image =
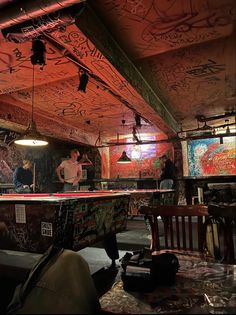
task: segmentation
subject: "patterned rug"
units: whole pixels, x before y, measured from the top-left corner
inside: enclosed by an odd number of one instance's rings
[[[112,289],[100,298],[100,302],[103,310],[117,314],[158,314],[197,313],[206,314],[210,312],[216,312],[230,313],[234,314],[236,309],[236,266],[207,262],[193,256],[185,256],[177,255],[180,263],[180,268],[176,276],[176,281],[174,285],[170,286],[157,286],[154,291],[146,293],[142,292],[130,292],[124,290],[122,281],[115,283]]]

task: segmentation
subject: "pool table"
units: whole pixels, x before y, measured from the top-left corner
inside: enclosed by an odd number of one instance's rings
[[[174,189],[134,189],[130,190],[95,190],[92,192],[96,194],[100,194],[115,193],[113,194],[121,193],[125,193],[123,192],[129,193],[131,197],[130,198],[129,209],[128,213],[130,216],[134,216],[139,215],[139,208],[142,206],[155,205],[159,203],[172,204],[174,203],[175,191]],[[81,191],[75,192],[77,191],[71,192],[73,191],[67,193],[73,193],[75,194],[79,192],[86,193],[91,193],[91,191]]]
[[[116,237],[116,233],[120,232],[126,229],[128,207],[130,199],[130,195],[126,193],[91,193],[78,192],[80,193],[54,194],[2,194],[0,197],[0,222],[5,222],[12,236],[13,241],[9,244],[0,244],[0,249],[8,249],[39,253],[43,253],[52,244],[56,244],[76,251],[100,241],[104,241],[104,246],[108,255],[113,261],[119,257],[117,248]]]

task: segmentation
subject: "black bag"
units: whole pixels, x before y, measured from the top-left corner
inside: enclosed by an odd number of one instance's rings
[[[135,291],[148,292],[154,289],[155,285],[151,276],[151,265],[152,261],[151,256],[147,259],[146,256],[145,250],[141,250],[131,253],[127,252],[121,260],[121,265],[124,271],[121,274],[121,278],[123,282],[123,286],[124,290],[131,291]]]
[[[130,253],[126,253],[121,262],[122,267],[124,271],[122,272],[121,277],[123,282],[123,286],[124,290],[130,291],[134,291],[149,292],[154,290],[157,285],[171,285],[175,283],[176,274],[179,268],[179,263],[178,259],[174,254],[168,253],[162,253],[164,254],[150,256],[150,258],[146,258],[142,250],[138,252]]]
[[[152,273],[151,271],[152,276],[157,284],[166,285],[171,285],[175,283],[176,275],[179,269],[179,263],[178,259],[175,254],[169,253],[163,253],[159,255],[153,255],[152,258]]]

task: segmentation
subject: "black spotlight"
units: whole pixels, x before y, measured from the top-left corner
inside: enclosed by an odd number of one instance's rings
[[[33,55],[31,57],[31,63],[34,65],[38,64],[42,66],[46,65],[45,64],[45,54],[46,50],[45,45],[41,40],[37,39],[34,39],[32,43],[32,47]]]
[[[135,118],[136,126],[137,127],[141,128],[142,124],[141,126],[141,116],[137,114],[135,114]]]
[[[88,82],[89,77],[87,73],[84,71],[80,76],[80,82],[78,87],[78,91],[83,91],[85,94],[86,90],[86,89]]]

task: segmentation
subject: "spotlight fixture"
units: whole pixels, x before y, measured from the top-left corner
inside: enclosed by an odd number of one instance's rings
[[[88,83],[89,77],[86,71],[84,71],[80,76],[80,82],[78,87],[78,91],[83,91],[84,93],[86,92],[86,88]]]
[[[33,53],[31,57],[30,56],[32,65],[34,65],[38,64],[42,66],[46,65],[45,64],[45,54],[46,50],[45,45],[41,40],[37,39],[34,39],[32,43],[32,49]]]
[[[32,93],[32,104],[31,121],[28,127],[23,135],[18,138],[17,137],[14,141],[15,144],[26,146],[44,146],[48,144],[48,142],[37,130],[36,125],[34,119],[34,64],[33,67],[33,74]]]
[[[226,134],[230,134],[229,120],[227,120],[229,119],[225,120],[226,125],[227,123],[226,130]]]
[[[88,166],[91,165],[93,165],[92,161],[89,159],[86,153],[85,152],[82,156],[82,157],[79,161],[80,164]]]
[[[122,164],[131,163],[131,159],[127,156],[126,151],[123,151],[121,157],[117,160],[117,164],[118,163]]]
[[[135,115],[135,119],[136,127],[141,128],[142,124],[141,126],[141,116],[140,115],[136,113]]]

